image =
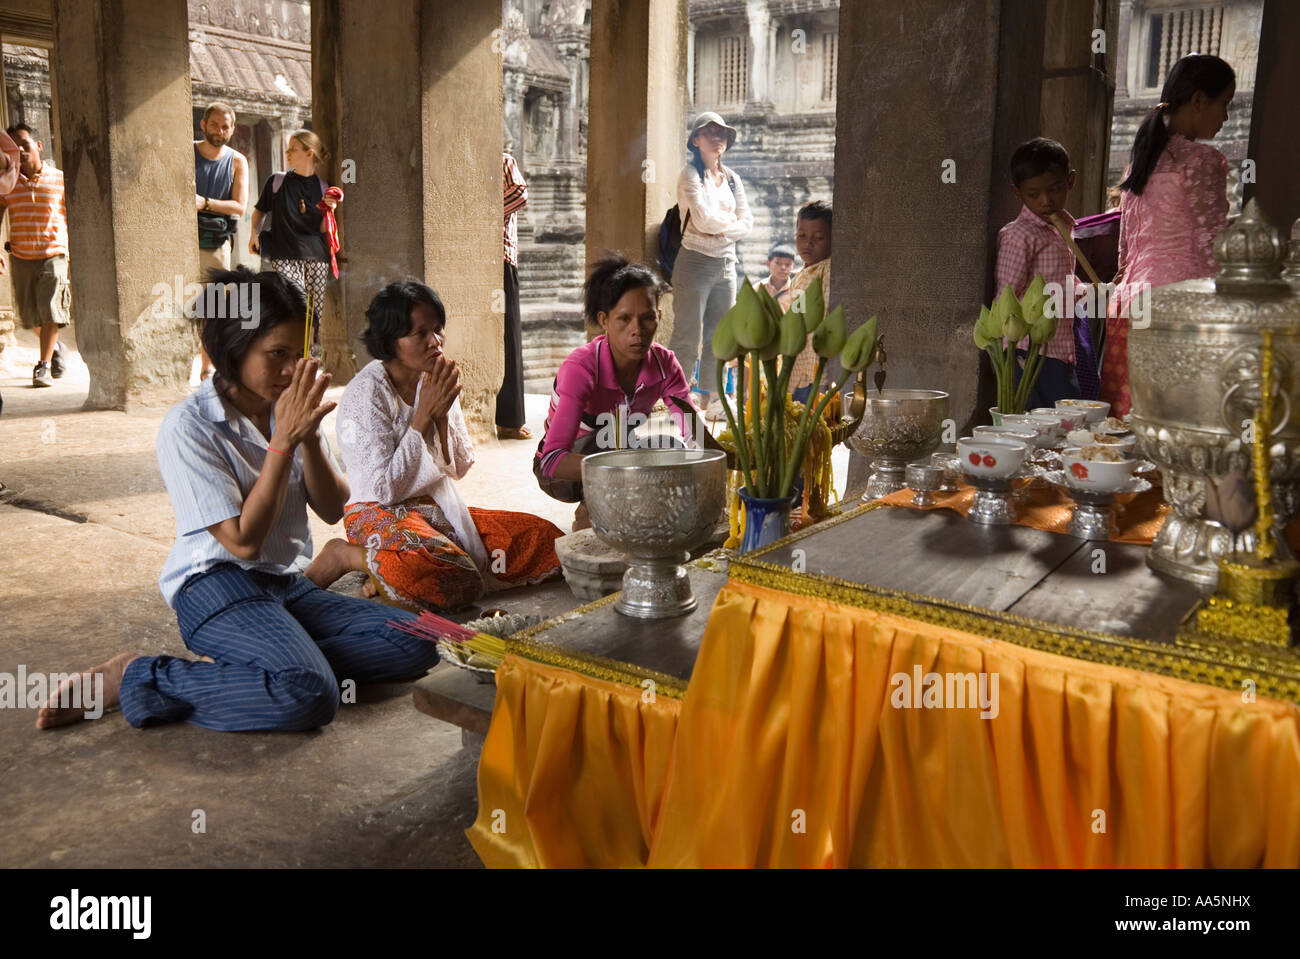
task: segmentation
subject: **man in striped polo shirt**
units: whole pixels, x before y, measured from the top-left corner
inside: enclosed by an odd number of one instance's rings
[[[63,376],[64,366],[58,340],[60,329],[70,323],[71,293],[68,278],[68,233],[63,173],[41,155],[42,144],[27,125],[21,123],[6,129],[20,150],[20,173],[16,187],[0,199],[0,216],[9,213],[10,239],[8,246],[15,304],[22,327],[40,330],[40,358],[33,371],[33,387],[52,386],[52,378]],[[4,256],[0,255],[0,271],[5,268]]]

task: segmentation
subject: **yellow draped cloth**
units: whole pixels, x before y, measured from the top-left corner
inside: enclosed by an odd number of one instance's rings
[[[480,858],[488,866],[515,865],[561,867],[644,865],[662,802],[681,702],[643,689],[586,677],[562,668],[507,655],[496,672],[497,692],[491,725],[479,758],[479,815],[467,835]]]
[[[879,611],[769,589],[733,580],[717,596],[684,701],[646,700],[643,690],[585,678],[556,668],[511,658],[499,668],[497,703],[479,770],[480,810],[469,837],[486,864],[558,866],[1300,866],[1300,708],[1123,667],[1090,663]],[[898,674],[913,676],[918,665],[923,672],[997,675],[997,715],[981,719],[979,708],[931,708],[894,706]]]

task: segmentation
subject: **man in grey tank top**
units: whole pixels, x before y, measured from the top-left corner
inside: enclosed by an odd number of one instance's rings
[[[211,268],[230,270],[232,239],[244,214],[248,195],[248,170],[246,157],[227,145],[235,131],[235,115],[231,105],[218,101],[206,107],[200,127],[204,138],[194,141],[196,172],[196,203],[199,238],[199,283],[204,283],[204,275]],[[206,379],[213,371],[212,362],[201,347],[201,379]]]

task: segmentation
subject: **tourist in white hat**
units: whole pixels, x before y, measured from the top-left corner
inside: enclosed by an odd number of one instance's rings
[[[693,121],[687,143],[692,156],[679,174],[676,196],[682,225],[681,248],[673,265],[674,325],[669,345],[689,378],[698,365],[696,388],[701,394],[698,405],[706,409],[720,407],[715,363],[710,346],[718,322],[736,300],[736,242],[753,231],[753,219],[740,177],[722,163],[722,156],[733,146],[738,132],[716,113],[703,112]]]

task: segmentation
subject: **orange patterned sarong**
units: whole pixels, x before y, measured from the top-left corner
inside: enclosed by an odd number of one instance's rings
[[[368,572],[381,597],[390,603],[414,610],[449,610],[463,607],[482,597],[488,588],[485,578],[456,537],[454,530],[432,498],[425,496],[388,507],[370,501],[348,505],[344,520],[348,542],[365,547]],[[539,582],[557,573],[560,565],[553,545],[562,533],[553,523],[529,513],[467,508],[491,562],[490,577],[510,587]]]

